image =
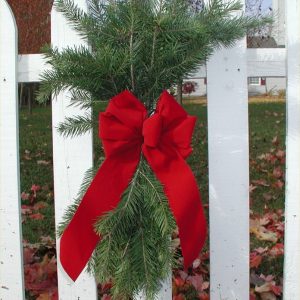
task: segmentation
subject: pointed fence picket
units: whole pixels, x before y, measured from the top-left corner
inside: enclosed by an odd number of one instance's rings
[[[241,40],[230,50],[221,49],[215,53],[208,63],[206,68],[199,69],[198,76],[203,77],[207,71],[208,111],[209,170],[210,230],[211,299],[246,300],[249,296],[249,214],[248,191],[249,182],[247,76],[284,76],[286,72],[284,67],[285,49],[270,49],[246,50],[245,40]],[[0,0],[0,130],[1,136],[0,159],[0,300],[11,299],[15,300],[24,299],[24,290],[22,262],[18,144],[17,82],[37,81],[39,73],[45,68],[40,55],[20,56],[17,64],[17,55],[16,28],[13,16],[5,0]],[[299,28],[300,0],[286,1],[288,42],[287,46],[288,82],[287,100],[288,116],[287,120],[286,221],[284,285],[284,300],[292,300],[300,298],[300,228],[299,224],[300,174],[300,62],[299,54],[300,36]],[[55,212],[56,224],[60,222],[64,209],[73,201],[85,171],[92,166],[92,133],[77,138],[66,139],[57,134],[56,127],[65,117],[80,114],[80,109],[69,106],[69,93],[63,92],[52,103],[54,181],[55,185]],[[95,280],[83,272],[75,285],[62,270],[58,259],[59,299],[93,300],[98,299]],[[52,11],[52,44],[60,49],[75,45],[87,45],[69,27],[65,20],[59,13]],[[158,299],[163,300],[171,300],[171,281],[165,282]],[[86,0],[76,0],[78,5],[86,10]],[[263,64],[258,63],[265,59]],[[144,298],[142,294],[138,298]]]
[[[91,110],[83,112],[77,107],[69,106],[70,102],[70,94],[65,91],[52,100],[52,121],[53,143],[54,181],[55,207],[55,222],[57,226],[62,221],[62,217],[65,210],[74,200],[77,194],[83,178],[85,171],[92,167],[93,163],[92,132],[87,133],[81,136],[73,138],[63,138],[57,131],[58,124],[68,117],[85,113],[91,114]],[[65,300],[72,299],[96,299],[97,293],[95,280],[85,272],[82,273],[74,284],[64,271],[60,264],[60,260],[58,258],[58,290],[60,298]],[[53,46],[61,50],[67,47],[79,46],[80,45],[87,46],[85,42],[72,30],[63,16],[54,9],[52,9],[51,18],[51,41]],[[77,0],[76,4],[86,11],[86,0]],[[59,246],[57,248],[57,257],[59,257]],[[59,238],[57,239],[57,245],[59,245]]]
[[[208,125],[209,191],[210,250],[210,296],[212,300],[223,299],[247,299],[249,295],[249,157],[248,108],[248,100],[246,52],[246,40],[244,39],[230,49],[223,49],[215,53],[207,63]]]
[[[18,107],[17,84],[17,32],[15,20],[11,10],[6,1],[1,0],[0,3],[0,135],[1,139],[0,146],[0,300],[13,299],[24,299],[23,265],[22,260],[22,240],[21,225],[20,202],[20,187],[18,132]]]
[[[286,27],[287,33],[286,37],[287,51],[287,111],[286,152],[286,182],[285,213],[285,240],[284,242],[285,248],[283,296],[285,300],[292,300],[300,298],[300,18],[300,0],[289,0],[285,2],[286,8]]]

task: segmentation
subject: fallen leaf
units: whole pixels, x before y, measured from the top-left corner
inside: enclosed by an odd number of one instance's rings
[[[199,267],[201,263],[201,261],[198,257],[196,260],[194,260],[192,267],[193,265],[193,269],[195,269]]]
[[[185,284],[185,280],[184,280],[180,277],[175,277],[174,280],[174,282],[177,287],[181,287]]]
[[[276,300],[277,298],[273,293],[267,292],[262,293],[260,295],[260,299],[263,300]]]
[[[268,201],[272,200],[273,196],[269,193],[263,193],[263,196],[264,200]]]
[[[25,153],[23,157],[25,160],[31,160],[32,158],[30,156],[30,151],[29,150],[25,150],[24,153]]]
[[[257,190],[257,186],[256,186],[252,184],[250,184],[249,189],[249,193],[252,193],[256,188]]]
[[[44,244],[46,244],[54,247],[55,245],[55,241],[52,237],[48,236],[41,236],[41,242]]]
[[[57,289],[54,291],[52,291],[40,294],[36,300],[58,300],[58,293]]]
[[[254,234],[258,239],[271,242],[276,243],[278,239],[276,232],[269,230],[266,227],[262,226],[268,224],[267,219],[268,218],[262,219],[250,219],[250,233]]]
[[[271,291],[271,286],[270,282],[265,282],[264,284],[260,286],[256,286],[255,288],[255,292],[260,293],[260,294],[263,293]]]
[[[278,179],[282,178],[284,173],[283,172],[281,168],[282,167],[277,167],[273,169],[273,176],[277,179]]]
[[[274,278],[274,275],[270,275],[270,274],[266,276],[262,274],[259,276],[267,282],[272,282]]]
[[[209,300],[210,299],[209,294],[205,292],[201,292],[199,295],[199,299],[202,300]]]
[[[37,163],[39,165],[48,165],[52,162],[51,161],[39,160],[38,160]]]
[[[32,207],[27,205],[21,205],[21,214],[24,215],[31,214],[32,212]]]
[[[181,295],[183,294],[178,294],[180,295],[173,296],[172,300],[186,300],[185,296]]]
[[[267,184],[266,180],[262,179],[258,179],[260,180],[252,180],[252,183],[258,185],[266,187],[268,187],[271,185]]]
[[[280,286],[275,285],[271,285],[271,289],[274,294],[278,296],[280,296],[282,293],[282,287]]]
[[[272,139],[272,143],[274,146],[278,146],[279,144],[279,140],[278,136],[276,136]]]
[[[281,189],[282,189],[282,188],[284,185],[284,183],[280,180],[278,180],[274,183],[274,187]]]
[[[265,280],[259,276],[252,270],[250,274],[250,284],[254,285],[255,286],[260,286],[265,283]],[[254,293],[254,290],[253,291]]]
[[[24,248],[23,249],[23,261],[25,265],[28,264],[32,263],[34,261],[33,257],[34,259],[35,250],[31,248],[26,247]]]
[[[187,273],[181,270],[178,272],[180,276],[182,279],[182,280],[186,281],[189,276]]]
[[[49,205],[45,202],[40,201],[40,202],[35,203],[32,208],[34,209],[32,210],[39,210],[47,207]]]
[[[35,213],[37,214],[33,214],[29,215],[29,218],[35,220],[43,220],[45,216],[44,215],[40,213]]]
[[[252,294],[251,292],[249,300],[256,300],[257,299],[255,294]]]
[[[28,200],[30,195],[28,194],[30,193],[22,192],[21,195],[21,199],[24,200]]]
[[[256,253],[257,252],[253,252],[251,253],[250,254],[250,268],[255,268],[259,267],[260,263],[261,265],[262,260],[262,256]]]
[[[202,290],[205,290],[209,288],[210,284],[208,281],[204,281],[202,284]]]
[[[189,276],[188,280],[194,287],[197,291],[201,292],[202,290],[203,279],[202,275],[197,274],[193,276]]]
[[[257,252],[258,254],[262,254],[267,252],[268,251],[268,247],[263,248],[261,247],[257,247],[259,248],[255,248],[253,251]]]
[[[278,150],[276,153],[277,158],[281,159],[285,157],[285,151],[281,150]]]
[[[271,153],[266,153],[265,156],[266,161],[270,162],[271,164],[275,164],[275,162],[276,162],[278,158],[274,155]]]
[[[278,243],[272,247],[269,252],[270,255],[274,257],[275,257],[279,256],[284,255],[284,245],[282,243]]]

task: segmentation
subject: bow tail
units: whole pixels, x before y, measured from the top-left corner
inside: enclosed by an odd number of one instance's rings
[[[198,256],[205,242],[207,229],[204,212],[201,202],[201,198],[195,178],[190,168],[182,157],[176,151],[170,151],[169,147],[152,148],[144,146],[143,148],[143,152],[149,164],[159,180],[162,184],[165,192],[169,201],[170,208],[173,214],[179,229],[179,236],[181,244],[182,252],[184,259],[184,267],[186,268],[191,265]]]
[[[126,151],[122,157],[117,156],[109,157],[104,161],[84,196],[74,216],[62,235],[60,243],[60,260],[64,269],[74,282],[82,271],[90,258],[94,249],[101,238],[94,230],[94,224],[100,216],[114,209],[118,204],[122,194],[127,187],[135,171],[140,158],[140,151]]]

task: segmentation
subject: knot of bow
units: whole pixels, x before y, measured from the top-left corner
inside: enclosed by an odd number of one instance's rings
[[[148,118],[145,106],[130,91],[124,91],[111,99],[106,111],[99,115],[99,136],[102,140],[106,158],[97,173],[82,200],[74,216],[62,235],[60,243],[60,259],[64,268],[71,278],[75,281],[85,266],[101,237],[95,233],[93,226],[96,219],[116,207],[120,201],[122,194],[129,184],[138,165],[142,152],[156,176],[163,186],[172,212],[178,226],[185,268],[189,266],[198,255],[205,241],[206,235],[206,224],[199,191],[196,181],[192,172],[185,160],[192,151],[190,144],[196,118],[187,114],[184,110],[167,91],[163,92],[158,100],[155,113]]]

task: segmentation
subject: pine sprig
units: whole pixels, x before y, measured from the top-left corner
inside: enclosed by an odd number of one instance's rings
[[[126,89],[132,91],[146,105],[149,114],[154,108],[158,97],[162,91],[175,85],[181,78],[187,78],[206,62],[216,49],[222,46],[229,47],[245,36],[248,31],[272,23],[269,17],[249,17],[241,12],[242,6],[239,1],[210,0],[199,9],[192,8],[189,0],[115,0],[111,1],[95,0],[88,0],[88,12],[84,12],[71,0],[56,0],[55,8],[62,13],[76,32],[88,42],[89,47],[68,47],[62,50],[51,48],[45,49],[45,58],[51,68],[42,73],[42,83],[39,96],[41,102],[64,91],[71,95],[70,104],[85,109],[91,108],[95,102],[109,99]],[[171,266],[176,260],[171,238],[176,225],[161,184],[157,180],[146,161],[142,158],[133,178],[116,209],[99,218],[95,225],[95,230],[102,238],[88,264],[88,270],[101,282],[112,280],[113,284],[112,293],[116,299],[130,299],[143,289],[147,299],[154,299],[162,281],[168,276]],[[76,136],[84,133],[92,128],[92,121],[88,112],[86,115],[69,117],[59,124],[58,129],[63,136]],[[58,229],[59,236],[72,218],[94,174],[92,168],[86,174],[75,203],[68,208]]]
[[[79,190],[74,201],[65,211],[62,220],[58,226],[56,232],[59,238],[62,235],[64,230],[70,222],[74,215],[85,193],[89,186],[97,171],[99,167],[98,165],[97,167],[93,167],[89,169],[86,171],[82,182]]]
[[[82,90],[77,90],[75,89],[70,91],[70,102],[69,106],[78,107],[79,107],[82,109],[88,109],[91,107],[92,103],[91,97],[90,93],[87,92]],[[96,102],[96,101],[97,100],[93,101]]]
[[[160,287],[162,281],[167,277],[174,262],[171,237],[172,232],[175,230],[176,226],[172,213],[170,211],[167,200],[162,187],[144,159],[142,159],[130,185],[124,193],[122,197],[122,201],[114,211],[99,219],[95,226],[96,232],[102,236],[102,241],[106,239],[106,244],[99,243],[93,260],[93,264],[96,276],[101,282],[109,280],[113,275],[113,292],[114,296],[121,296],[128,299],[143,289],[148,299],[153,299]],[[115,252],[114,258],[106,259],[112,247]]]
[[[73,117],[66,117],[64,121],[58,124],[57,129],[60,134],[65,137],[73,137],[84,134],[85,133],[93,129],[93,123],[90,114],[84,114],[86,115],[81,115]]]
[[[101,217],[95,224],[95,230],[101,237],[101,241],[98,245],[88,266],[88,270],[101,282],[113,281],[113,287],[112,292],[115,297],[119,296],[123,299],[128,299],[143,289],[148,299],[154,299],[156,294],[160,287],[162,282],[168,275],[172,266],[176,263],[172,246],[171,235],[176,228],[176,224],[170,209],[162,187],[151,170],[144,158],[142,158],[133,179],[124,193],[121,201],[116,209]],[[65,213],[63,221],[59,227],[60,235],[72,218],[80,202],[77,200]],[[86,175],[83,187],[78,199],[88,186],[94,171],[90,170]]]
[[[225,3],[220,0],[211,0],[199,11],[192,11],[187,0],[154,0],[144,1],[140,0],[114,1],[88,0],[90,13],[85,13],[71,0],[57,0],[55,5],[58,10],[63,13],[73,28],[89,42],[91,49],[84,47],[68,48],[59,52],[55,48],[48,51],[46,55],[48,63],[52,66],[52,71],[45,71],[42,77],[42,86],[39,101],[47,99],[51,93],[56,94],[65,89],[73,89],[86,91],[90,94],[93,100],[107,100],[116,94],[126,89],[132,90],[150,109],[162,90],[167,89],[176,84],[179,78],[186,78],[203,64],[216,48],[221,46],[230,47],[251,29],[263,26],[271,22],[270,18],[266,17],[256,18],[247,16],[242,13],[233,17],[242,7],[239,1],[230,1]]]

